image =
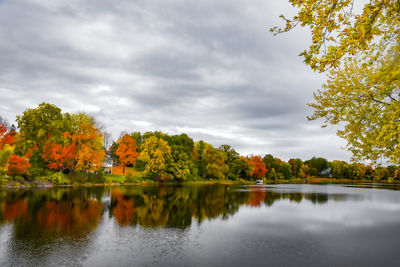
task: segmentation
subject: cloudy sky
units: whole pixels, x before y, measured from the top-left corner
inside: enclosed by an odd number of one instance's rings
[[[349,160],[350,154],[343,149],[345,142],[335,136],[335,128],[320,129],[320,122],[309,122],[305,117],[313,112],[307,105],[312,99],[312,93],[324,82],[324,75],[312,72],[297,55],[308,46],[310,37],[306,30],[300,29],[275,37],[268,31],[270,27],[283,24],[277,16],[281,14],[294,14],[295,10],[284,0],[204,0],[200,1],[170,0],[157,1],[147,0],[124,1],[94,0],[0,0],[0,115],[11,122],[27,108],[32,108],[43,102],[50,102],[60,107],[65,112],[86,112],[96,117],[114,137],[118,138],[120,131],[138,131],[159,130],[172,134],[185,132],[196,140],[202,139],[214,145],[229,144],[242,154],[262,154],[269,153],[286,160],[292,157],[307,159],[313,156],[322,156],[331,160],[338,159]]]

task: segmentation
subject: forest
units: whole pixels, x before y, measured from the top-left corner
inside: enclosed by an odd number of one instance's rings
[[[144,181],[162,182],[218,181],[226,181],[251,182],[262,179],[264,183],[284,181],[313,182],[320,178],[327,178],[323,181],[347,180],[354,181],[381,181],[394,182],[400,178],[399,166],[391,165],[386,167],[368,165],[356,162],[350,163],[339,160],[330,161],[321,157],[316,157],[306,160],[295,158],[290,159],[286,162],[269,154],[263,155],[240,155],[232,146],[225,144],[216,147],[202,140],[196,142],[186,134],[172,135],[158,131],[150,132],[121,132],[119,139],[111,143],[109,135],[101,125],[96,122],[94,118],[84,113],[63,113],[59,107],[48,103],[41,103],[37,108],[27,109],[16,118],[17,126],[8,124],[4,119],[0,120],[0,178],[2,183],[32,183],[36,181],[43,181],[55,184],[110,183],[134,183]],[[112,174],[105,173],[104,165],[107,160],[113,160]]]

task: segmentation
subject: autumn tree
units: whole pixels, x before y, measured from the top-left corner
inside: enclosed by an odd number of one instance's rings
[[[20,157],[14,154],[15,155],[11,155],[8,161],[8,174],[13,176],[20,175],[26,175],[28,172],[28,170],[31,166],[29,162],[26,158],[22,157]]]
[[[0,177],[6,174],[8,169],[8,162],[10,157],[13,153],[14,149],[13,145],[14,143],[14,138],[15,132],[8,129],[7,122],[0,117]]]
[[[288,162],[291,166],[292,174],[293,176],[298,177],[298,174],[300,169],[303,164],[304,164],[302,160],[298,158],[294,159],[290,159]]]
[[[76,148],[76,152],[74,160],[74,169],[78,171],[90,172],[93,171],[98,171],[104,158],[105,152],[103,148],[103,139],[100,130],[96,128],[94,119],[86,114],[82,113],[78,113],[71,116],[72,122],[73,133],[67,136],[70,140],[71,144],[74,144]]]
[[[310,175],[310,169],[308,165],[307,164],[303,164],[300,168],[298,173],[298,177],[303,178],[308,178]]]
[[[385,158],[394,163],[399,165],[400,157],[400,60],[400,39],[399,35],[400,23],[400,5],[398,0],[376,0],[366,1],[359,10],[352,6],[360,1],[348,0],[333,1],[329,0],[297,0],[289,2],[300,11],[292,18],[282,17],[287,25],[281,29],[276,27],[270,30],[276,33],[288,31],[297,25],[310,28],[312,36],[312,42],[309,48],[301,53],[305,63],[315,70],[328,73],[328,80],[314,95],[315,102],[310,105],[314,108],[314,114],[309,118],[313,120],[320,118],[324,120],[324,126],[330,124],[344,126],[337,131],[339,136],[347,140],[347,147],[353,154],[355,160],[368,159],[375,162],[381,158]]]
[[[9,160],[10,157],[13,153],[14,149],[12,146],[6,145],[1,149],[0,150],[0,178],[7,173]]]
[[[265,178],[266,172],[267,174],[267,169],[266,169],[263,161],[261,157],[259,156],[253,156],[250,158],[251,166],[252,164],[253,174],[254,178],[259,179]]]
[[[9,129],[7,124],[5,123],[7,122],[0,122],[0,150],[6,145],[12,146],[14,145],[16,132],[13,130]]]
[[[118,139],[117,144],[118,142],[118,147],[115,153],[118,157],[120,162],[123,167],[123,173],[125,173],[125,166],[128,165],[132,165],[134,164],[136,159],[139,155],[138,151],[138,146],[135,140],[128,134],[124,134],[123,136]]]
[[[25,110],[21,116],[17,116],[17,121],[20,134],[20,142],[17,143],[17,149],[20,154],[24,154],[34,147],[38,152],[33,155],[32,160],[38,162],[42,160],[41,157],[45,143],[53,136],[58,136],[65,131],[63,116],[60,109],[54,105],[46,103],[42,103],[36,108]]]
[[[156,175],[162,179],[162,180],[166,180],[168,178],[167,171],[167,166],[171,159],[171,148],[165,140],[158,138],[154,136],[150,136],[142,145],[140,154],[138,159],[142,161],[146,164],[144,172],[146,174]]]
[[[59,144],[55,142],[48,142],[44,147],[42,157],[47,164],[48,168],[59,171],[63,171],[66,169],[73,170],[74,161],[76,154],[76,147],[74,143],[66,144]],[[70,135],[66,134],[67,137],[70,137]]]

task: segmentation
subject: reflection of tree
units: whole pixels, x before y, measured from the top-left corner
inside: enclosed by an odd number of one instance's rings
[[[306,193],[305,198],[309,200],[314,204],[323,204],[328,202],[328,194],[324,193],[310,193],[312,194],[307,194]]]
[[[54,237],[72,234],[79,236],[83,236],[94,229],[100,220],[103,210],[103,204],[94,198],[96,195],[93,190],[71,189],[65,189],[61,188],[60,189],[33,191],[21,191],[9,192],[5,197],[0,200],[0,221],[14,221],[14,230],[17,236],[23,239],[35,236],[40,236],[44,231]],[[101,192],[103,195],[104,189]]]
[[[253,207],[259,207],[262,203],[266,197],[266,191],[262,189],[256,188],[252,188],[251,191],[250,197],[246,204],[247,204]]]
[[[252,187],[248,190],[244,190],[240,187],[219,185],[208,186],[174,186],[152,187],[122,187],[111,191],[111,195],[110,216],[114,216],[116,220],[121,226],[132,225],[140,225],[144,227],[153,227],[166,226],[180,228],[184,228],[191,225],[193,219],[197,220],[200,224],[204,219],[210,219],[219,218],[226,219],[235,214],[241,205],[247,205],[251,207],[258,207],[262,205],[271,206],[277,201],[283,200],[287,200],[299,203],[305,200],[310,201],[315,204],[325,204],[329,199],[338,200],[344,200],[346,195],[339,195],[335,194],[329,195],[324,193],[278,192],[264,188],[258,188]]]
[[[102,205],[97,200],[89,199],[84,200],[80,199],[74,199],[71,201],[48,201],[37,211],[37,221],[32,223],[36,223],[42,229],[46,229],[46,232],[53,231],[62,234],[70,232],[72,230],[75,232],[86,232],[96,227],[101,217]]]
[[[166,226],[178,228],[184,228],[190,226],[193,219],[200,223],[206,219],[222,218],[226,219],[235,214],[243,204],[250,207],[271,206],[277,201],[286,200],[295,202],[310,201],[315,204],[324,204],[330,200],[341,201],[349,197],[348,195],[318,193],[280,192],[272,188],[264,188],[216,185],[200,185],[198,186],[147,186],[139,187],[135,186],[114,188],[111,192],[102,187],[96,188],[74,189],[62,188],[38,191],[14,191],[0,194],[0,223],[13,221],[16,235],[22,239],[38,236],[45,232],[53,237],[57,237],[66,235],[83,236],[92,231],[97,227],[103,213],[102,196],[111,196],[111,201],[109,207],[109,216],[114,217],[119,226],[138,225],[145,227],[153,227]]]
[[[116,219],[118,223],[122,226],[128,225],[132,223],[134,219],[135,212],[135,208],[133,206],[133,200],[128,198],[125,198],[120,189],[114,189],[116,190],[112,190],[112,193],[111,202],[116,204],[112,211],[112,213]]]
[[[22,218],[27,219],[29,218],[27,213],[28,209],[28,201],[25,199],[12,199],[6,198],[4,202],[4,220],[7,221],[11,221],[17,218]]]
[[[184,228],[191,225],[192,218],[196,218],[200,223],[206,218],[210,219],[220,217],[225,218],[236,213],[240,205],[244,204],[248,199],[249,192],[231,192],[222,184],[217,186],[169,187],[144,187],[139,190],[130,190],[130,188],[122,188],[111,191],[111,199],[110,214],[115,217],[117,222],[122,226],[132,224],[138,224],[144,227],[148,227],[167,226],[180,228]]]

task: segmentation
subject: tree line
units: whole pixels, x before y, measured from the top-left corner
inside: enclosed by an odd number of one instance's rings
[[[125,167],[132,167],[143,177],[159,181],[189,181],[215,179],[220,180],[254,180],[258,179],[277,180],[288,180],[294,178],[307,179],[311,177],[343,178],[357,180],[368,179],[379,180],[386,179],[391,180],[400,178],[399,166],[378,167],[374,168],[370,165],[335,160],[329,161],[321,157],[315,157],[304,161],[298,158],[294,158],[286,162],[269,154],[263,156],[257,155],[242,156],[232,147],[226,144],[216,147],[202,140],[197,142],[186,134],[169,135],[160,131],[148,132],[122,132],[118,140],[108,146],[108,136],[94,118],[84,113],[62,113],[61,109],[49,103],[42,103],[36,108],[26,110],[16,119],[17,127],[13,125],[9,126],[3,119],[0,124],[0,173],[2,177],[8,176],[13,178],[18,177],[30,180],[42,177],[51,177],[50,181],[61,182],[57,179],[65,179],[65,183],[81,180],[90,182],[91,177],[95,177],[94,181],[104,181],[102,170],[102,164],[107,153],[113,159],[114,163],[123,167],[125,172]]]

